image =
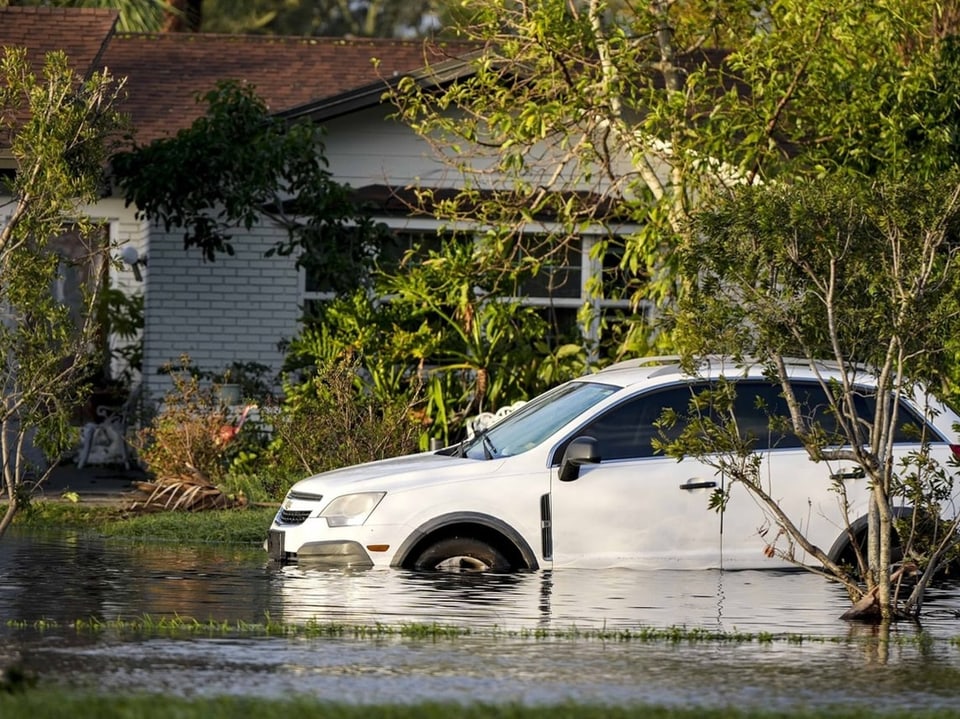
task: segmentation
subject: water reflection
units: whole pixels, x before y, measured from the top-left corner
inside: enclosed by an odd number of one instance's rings
[[[944,584],[931,590],[922,626],[897,625],[885,636],[873,628],[838,620],[848,603],[843,590],[806,572],[647,572],[632,570],[568,570],[511,575],[423,574],[400,571],[339,572],[293,566],[272,568],[259,548],[227,549],[109,542],[83,536],[20,535],[4,536],[0,546],[0,664],[17,660],[54,681],[114,692],[130,688],[190,694],[234,693],[279,696],[303,692],[328,698],[360,701],[483,700],[538,702],[573,699],[610,702],[653,701],[663,704],[759,705],[772,710],[781,704],[857,701],[884,686],[886,708],[898,708],[907,696],[914,706],[949,706],[960,677],[960,648],[949,640],[960,634],[958,587]],[[556,633],[534,642],[481,633],[449,642],[419,642],[390,636],[364,641],[219,635],[184,639],[132,636],[121,631],[76,632],[73,620],[138,618],[148,615],[155,618],[178,616],[229,623],[262,623],[266,617],[295,624],[310,621],[364,624],[421,622],[511,629],[621,629],[683,627],[808,637],[802,641],[666,644],[593,640],[569,643]],[[37,629],[40,620],[56,620],[58,628]]]
[[[68,624],[78,619],[94,619],[102,621],[146,614],[157,616],[190,616],[199,620],[250,621],[252,616],[262,618],[269,607],[269,584],[260,553],[253,549],[235,549],[219,547],[184,547],[110,541],[83,535],[13,535],[0,539],[0,618],[29,622],[52,620]]]
[[[806,573],[644,571],[630,570],[565,570],[514,575],[424,574],[400,571],[358,573],[345,578],[342,574],[285,566],[273,579],[278,592],[273,610],[289,621],[320,620],[363,622],[375,616],[384,621],[462,621],[507,627],[616,629],[641,626],[664,627],[674,626],[699,627],[718,631],[819,633],[835,635],[846,631],[846,625],[836,619],[845,608],[845,596],[833,586]]]
[[[842,588],[807,572],[711,571],[563,570],[511,575],[455,574],[427,574],[408,572],[366,572],[350,575],[290,566],[279,569],[273,581],[279,594],[272,609],[289,621],[319,620],[364,622],[378,616],[382,621],[431,621],[493,625],[506,628],[599,629],[678,626],[728,632],[814,635],[834,637],[853,635],[871,628],[838,620],[850,604]],[[954,584],[946,584],[929,591],[923,626],[899,625],[905,631],[939,632],[951,637],[957,632],[960,603]]]
[[[259,622],[267,615],[284,622],[400,623],[429,622],[520,628],[583,629],[685,626],[727,632],[847,636],[864,628],[837,619],[849,603],[841,588],[806,572],[708,571],[564,570],[505,575],[441,573],[431,574],[389,570],[346,572],[296,566],[272,567],[259,548],[189,547],[108,541],[78,535],[58,536],[13,534],[0,541],[0,617],[29,623],[44,619],[70,624],[77,619],[189,616],[200,621]],[[960,607],[955,584],[934,587],[928,594],[922,630],[952,637],[957,632]]]

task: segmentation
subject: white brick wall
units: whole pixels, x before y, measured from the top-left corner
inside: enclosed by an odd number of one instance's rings
[[[169,386],[169,378],[157,371],[165,362],[177,363],[182,354],[189,355],[194,365],[204,370],[221,371],[233,362],[259,362],[279,371],[283,356],[276,346],[280,340],[291,338],[298,330],[301,280],[291,257],[264,257],[264,252],[286,233],[276,228],[257,226],[249,233],[239,230],[233,239],[234,256],[218,255],[214,262],[204,262],[198,249],[183,250],[183,232],[164,233],[161,226],[152,228],[149,256],[149,284],[146,302],[146,319],[144,386],[148,398],[155,401],[161,398]]]
[[[138,256],[143,257],[148,254],[148,223],[134,218],[132,208],[121,211],[114,206],[115,213],[111,220],[111,243],[119,249],[129,245],[136,249]],[[128,295],[145,295],[148,266],[139,267],[142,279],[137,279],[131,266],[122,262],[111,264],[110,284]],[[136,338],[124,339],[111,335],[109,341],[111,349],[137,342]],[[120,376],[125,368],[115,359],[111,368],[114,376]],[[103,205],[109,205],[112,201],[106,201]],[[93,210],[106,209],[101,206]]]

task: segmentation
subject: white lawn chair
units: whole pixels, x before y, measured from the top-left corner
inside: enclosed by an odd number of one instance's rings
[[[128,397],[120,407],[99,406],[96,411],[97,415],[102,418],[100,422],[87,422],[82,429],[80,446],[76,456],[76,462],[79,469],[89,465],[123,465],[124,469],[130,469],[132,464],[131,454],[127,438],[127,433],[137,410],[141,388],[137,385],[132,388]]]
[[[525,401],[519,401],[509,405],[505,406],[499,409],[495,412],[482,412],[475,417],[471,418],[466,421],[466,433],[468,439],[472,438],[478,433],[486,429],[502,419],[525,403]]]

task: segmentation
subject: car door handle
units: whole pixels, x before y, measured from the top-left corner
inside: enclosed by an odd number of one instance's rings
[[[702,481],[700,482],[690,482],[683,484],[679,485],[680,489],[687,490],[702,489],[711,488],[715,488],[718,484],[714,481]]]
[[[835,480],[858,479],[863,479],[865,476],[865,472],[862,467],[857,467],[848,471],[843,471],[830,474],[831,479]]]

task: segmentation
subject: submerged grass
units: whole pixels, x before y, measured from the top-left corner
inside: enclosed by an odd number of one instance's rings
[[[305,697],[277,700],[228,697],[188,699],[179,697],[147,695],[110,696],[26,691],[18,694],[0,694],[0,715],[7,719],[58,719],[69,716],[78,719],[157,719],[175,716],[181,719],[232,719],[239,716],[255,716],[259,719],[512,719],[770,719],[863,719],[880,716],[886,719],[951,719],[960,716],[960,710],[920,710],[876,712],[866,708],[847,707],[766,711],[731,708],[714,709],[665,707],[641,705],[627,707],[584,705],[569,703],[549,705],[425,703],[378,705],[373,706],[327,702]]]
[[[408,640],[456,640],[464,637],[524,641],[596,641],[626,643],[689,644],[711,643],[772,645],[777,644],[842,644],[857,640],[850,638],[763,632],[755,633],[735,631],[725,632],[694,627],[673,626],[664,628],[648,627],[620,628],[616,629],[571,627],[563,628],[506,628],[495,625],[468,626],[434,623],[389,623],[357,624],[312,620],[300,623],[278,621],[267,614],[262,621],[220,621],[213,619],[202,621],[186,616],[141,616],[105,620],[97,618],[79,618],[67,624],[53,619],[27,620],[7,620],[7,629],[46,632],[72,630],[82,635],[104,633],[119,635],[185,637],[201,635],[205,636],[374,639],[393,638]],[[935,639],[923,632],[916,635],[897,636],[888,641],[898,644],[916,644],[927,648]],[[950,644],[959,644],[959,639],[949,639]]]

